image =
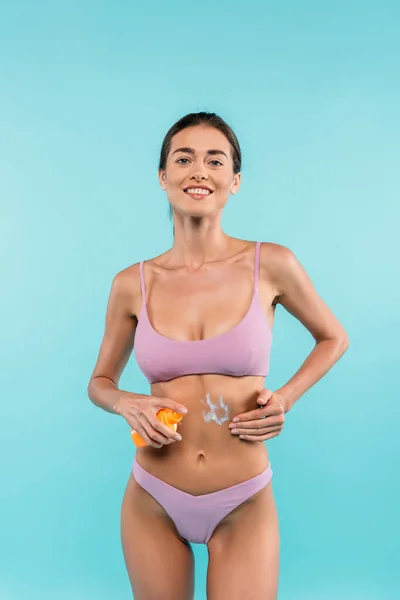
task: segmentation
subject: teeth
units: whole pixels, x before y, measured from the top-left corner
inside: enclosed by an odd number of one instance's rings
[[[187,190],[187,193],[196,194],[206,195],[210,193],[210,191],[206,189],[196,188],[191,188]]]

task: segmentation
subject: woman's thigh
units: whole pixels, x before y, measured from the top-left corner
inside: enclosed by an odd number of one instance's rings
[[[191,547],[179,538],[171,519],[157,501],[140,486],[131,475],[128,482],[122,503],[121,514],[121,535],[123,552],[134,597],[134,600],[192,600],[194,592],[194,559]]]
[[[217,527],[208,544],[209,558],[207,577],[207,600],[219,600],[224,597],[233,600],[276,600],[278,589],[280,541],[278,518],[272,487],[272,481],[267,486],[227,516]]]

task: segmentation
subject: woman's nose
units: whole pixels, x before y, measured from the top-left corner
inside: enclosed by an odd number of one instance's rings
[[[205,173],[198,171],[196,172],[191,174],[190,178],[193,179],[200,179],[198,180],[204,179],[208,179],[208,175]]]

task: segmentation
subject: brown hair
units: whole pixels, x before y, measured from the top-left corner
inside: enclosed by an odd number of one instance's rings
[[[214,113],[208,112],[200,112],[196,113],[191,113],[186,115],[177,121],[168,131],[164,138],[161,149],[159,163],[159,169],[164,170],[166,167],[166,162],[171,146],[172,138],[179,132],[189,127],[201,125],[206,125],[215,128],[225,135],[231,145],[233,164],[233,171],[235,175],[240,172],[242,164],[241,150],[238,139],[232,129],[221,117]],[[169,208],[170,212],[170,218],[172,218],[172,208],[170,204]]]

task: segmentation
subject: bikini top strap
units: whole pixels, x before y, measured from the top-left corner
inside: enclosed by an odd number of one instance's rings
[[[146,291],[144,273],[144,261],[141,261],[139,265],[140,271],[140,284],[141,286],[142,302],[144,306],[146,303]]]
[[[255,255],[255,262],[254,283],[254,292],[258,292],[259,271],[260,255],[260,248],[261,242],[257,240],[256,244]]]

